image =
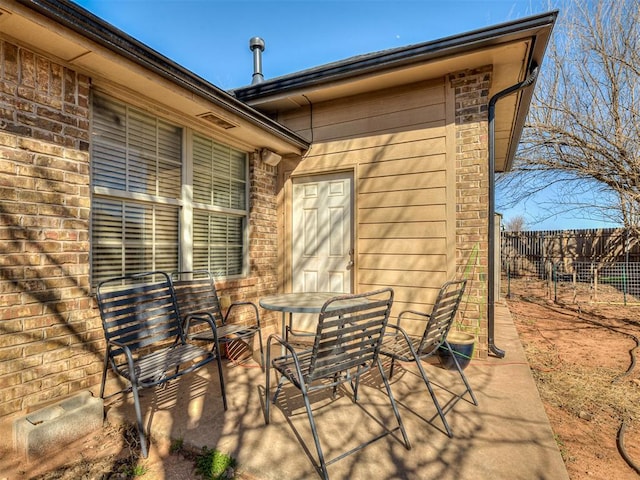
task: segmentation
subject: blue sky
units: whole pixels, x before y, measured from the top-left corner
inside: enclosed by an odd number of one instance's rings
[[[261,36],[267,45],[262,59],[264,78],[272,78],[358,55],[442,38],[548,11],[550,7],[546,0],[282,0],[278,1],[262,0],[75,0],[78,4],[167,57],[221,88],[230,89],[250,84],[253,71],[252,54],[249,48],[249,38]],[[558,216],[534,224],[535,218],[540,215],[534,202],[502,212],[506,220],[516,215],[523,215],[530,229],[592,228],[604,225],[601,223]]]
[[[411,1],[375,0],[299,0],[263,1],[181,0],[76,0],[78,4],[142,42],[221,88],[228,89],[250,84],[252,71],[252,54],[248,46],[250,37],[259,36],[265,40],[266,49],[263,55],[264,78],[271,78],[366,53],[438,39],[546,11],[545,2],[534,0],[418,0]]]

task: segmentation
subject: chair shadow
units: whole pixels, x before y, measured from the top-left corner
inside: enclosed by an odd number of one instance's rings
[[[437,410],[430,397],[427,387],[417,369],[414,362],[402,362],[396,360],[394,370],[393,378],[389,380],[396,402],[417,418],[426,423],[445,435],[447,435],[446,430],[439,420],[439,416]],[[444,372],[450,373],[452,377],[460,378],[458,372],[454,370],[446,370],[437,359],[431,358],[423,362],[431,385],[437,396],[441,407],[445,415],[452,410],[459,401],[463,400],[472,405],[475,405],[465,396],[462,397],[453,390],[456,386],[450,387],[444,385],[428,373],[430,373],[427,369],[438,369]],[[400,395],[395,393],[393,389],[394,384],[407,383],[413,383],[414,381],[418,382],[427,402],[421,402],[421,405],[432,405],[434,409],[434,414],[429,419],[423,413],[416,411],[414,406],[409,405]],[[391,361],[387,360],[383,362],[383,369],[387,374],[389,371]],[[380,383],[378,387],[383,387],[381,378],[378,374],[376,378],[371,379]],[[410,375],[412,379],[405,378]],[[464,387],[461,379],[460,384]],[[446,401],[442,400],[446,397]]]
[[[402,445],[403,438],[397,434],[397,428],[391,429],[377,416],[371,410],[380,405],[365,405],[359,400],[366,396],[362,391],[362,387],[375,390],[386,398],[385,387],[379,372],[371,370],[360,377],[357,401],[347,383],[339,385],[334,395],[332,387],[312,392],[309,396],[309,400],[319,432],[323,431],[321,425],[322,421],[318,419],[318,414],[323,410],[332,408],[335,404],[348,399],[350,403],[360,410],[366,418],[377,424],[385,433],[376,437],[373,442],[387,434],[391,436]],[[298,388],[290,384],[284,384],[275,403],[273,403],[273,395],[275,390],[272,386],[269,400],[283,415],[286,423],[318,474],[322,478],[321,468],[315,456],[315,447],[312,443],[310,450],[303,436],[306,432],[310,437],[311,431],[303,396]],[[265,385],[257,385],[263,414],[266,415],[265,404]],[[294,419],[304,415],[305,419],[302,425],[295,426]],[[340,455],[333,459],[327,460],[327,466],[344,457]],[[321,445],[323,442],[322,433],[319,433]],[[395,421],[395,417],[391,416],[389,420]],[[392,411],[390,403],[387,410]],[[345,408],[338,406],[334,408]],[[301,428],[306,428],[303,432]]]
[[[214,446],[220,437],[225,416],[216,364],[209,367],[172,380],[156,387],[143,389],[139,391],[142,416],[149,446],[160,444],[159,440],[172,440],[184,439],[205,424]],[[113,415],[112,420],[118,423],[123,421],[135,425],[135,408],[131,389],[123,385],[115,392],[115,384],[106,398],[105,407],[108,419]]]

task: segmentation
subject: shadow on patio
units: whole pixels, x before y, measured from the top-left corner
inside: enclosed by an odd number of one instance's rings
[[[454,433],[454,439],[447,438],[425,386],[413,365],[401,363],[394,373],[392,388],[413,447],[409,452],[395,435],[386,436],[362,450],[329,466],[328,471],[332,479],[411,479],[434,478],[457,480],[493,478],[500,479],[569,479],[507,307],[498,303],[496,307],[496,328],[499,345],[508,352],[504,359],[474,360],[465,372],[478,399],[479,407],[460,400],[446,416]],[[146,413],[146,423],[155,438],[182,439],[186,445],[198,448],[205,446],[231,454],[238,460],[240,469],[262,480],[320,478],[315,469],[315,450],[306,413],[297,389],[285,387],[271,413],[271,424],[264,425],[264,372],[253,363],[237,364],[225,362],[225,373],[229,410],[223,410],[215,364],[171,383],[167,388],[142,391],[142,400]],[[361,386],[359,404],[354,404],[346,390],[340,389],[334,401],[328,394],[313,405],[325,456],[330,458],[375,435],[381,428],[376,419],[388,419],[388,425],[396,426],[392,411],[376,376],[371,376]],[[456,373],[430,365],[427,371],[442,402],[446,404],[446,388],[460,391],[462,383]],[[120,402],[117,395],[107,406],[107,420],[116,421],[124,416],[134,422],[133,404]]]

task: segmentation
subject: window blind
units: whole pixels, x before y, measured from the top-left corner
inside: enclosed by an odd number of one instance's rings
[[[193,140],[193,195],[194,199],[193,244],[193,268],[209,270],[219,276],[241,275],[243,271],[244,247],[244,234],[246,222],[247,193],[246,188],[247,164],[246,154],[195,133]]]
[[[92,206],[92,280],[94,284],[105,278],[136,272],[154,270],[174,270],[178,268],[179,252],[179,207],[174,204],[181,194],[182,129],[109,98],[95,96],[92,123],[92,184],[94,191]],[[132,198],[136,194],[144,194],[147,202],[138,201]],[[95,187],[102,187],[101,194],[95,193]]]
[[[246,153],[232,148],[196,132],[192,134],[191,157],[183,158],[183,129],[161,119],[101,94],[95,94],[93,98],[92,125],[92,283],[114,276],[141,271],[158,270],[172,271],[180,268],[180,259],[191,256],[193,268],[209,270],[219,277],[243,275],[246,255],[246,231],[248,215],[247,187],[248,165]],[[181,206],[192,200],[182,198],[182,164],[191,165],[193,173],[192,178],[193,205],[187,211],[193,211],[193,218],[186,221],[187,226],[179,224]],[[180,238],[192,237],[188,251],[180,242]],[[185,233],[181,228],[193,228]]]

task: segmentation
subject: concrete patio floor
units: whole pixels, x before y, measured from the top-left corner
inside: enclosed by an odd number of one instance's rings
[[[466,401],[458,401],[447,416],[455,438],[447,438],[432,402],[415,366],[402,364],[394,373],[391,386],[413,448],[406,451],[399,433],[386,436],[365,448],[330,465],[328,471],[331,479],[440,479],[463,480],[494,479],[569,479],[507,307],[499,303],[496,307],[496,343],[508,353],[504,359],[474,360],[465,371],[479,403],[477,407]],[[316,453],[302,400],[296,389],[290,386],[284,388],[276,405],[271,407],[271,423],[266,425],[264,419],[264,373],[255,363],[236,364],[226,361],[224,370],[229,408],[223,411],[216,367],[186,376],[163,389],[143,391],[142,399],[153,437],[182,439],[185,445],[198,448],[205,446],[231,454],[238,460],[240,469],[262,480],[303,479],[321,478],[315,469]],[[392,410],[378,376],[372,375],[361,385],[359,402],[355,404],[347,390],[341,390],[333,401],[329,391],[316,397],[313,405],[325,458],[330,459],[383,431],[383,426],[397,426]],[[464,388],[457,373],[444,370],[435,365],[426,368],[443,404],[451,397],[447,390],[462,392]],[[134,422],[133,405],[119,396],[107,403],[107,420],[116,421],[125,418]]]

